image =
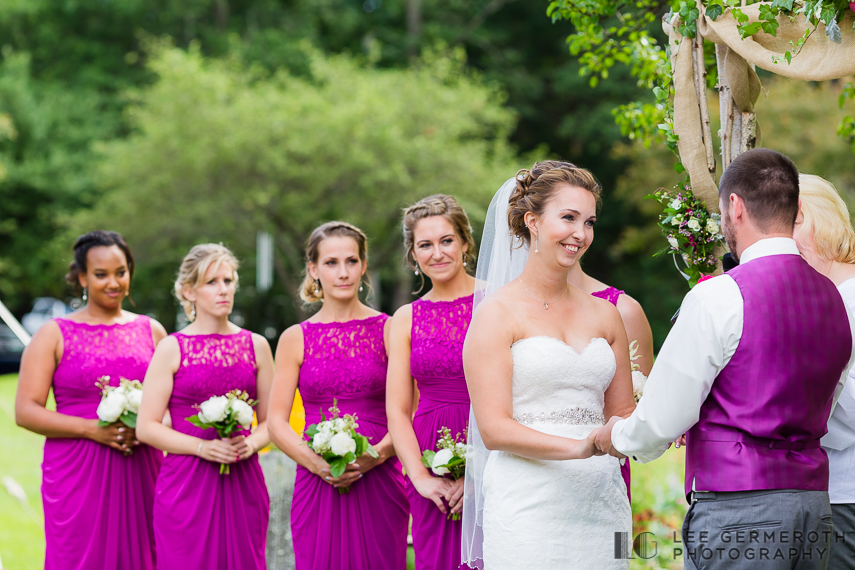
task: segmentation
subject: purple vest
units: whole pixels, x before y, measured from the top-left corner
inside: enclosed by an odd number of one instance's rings
[[[741,338],[734,356],[716,378],[699,414],[699,420],[687,433],[685,490],[688,495],[694,481],[696,490],[720,492],[777,489],[828,490],[828,458],[819,441],[826,432],[835,388],[851,355],[852,335],[843,299],[831,281],[814,270],[798,255],[775,255],[755,259],[728,272],[738,285],[744,302],[744,324]]]

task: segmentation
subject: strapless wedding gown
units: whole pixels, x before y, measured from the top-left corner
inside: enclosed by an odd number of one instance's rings
[[[629,568],[629,560],[615,558],[615,532],[631,533],[631,511],[618,460],[608,455],[581,460],[549,461],[528,459],[510,453],[492,451],[486,465],[483,477],[484,508],[483,545],[485,570],[518,569],[524,568],[622,570]],[[540,432],[582,440],[595,428],[603,425],[604,393],[615,374],[616,366],[613,350],[605,339],[596,338],[580,353],[560,340],[551,337],[539,336],[520,340],[512,346],[514,419]]]

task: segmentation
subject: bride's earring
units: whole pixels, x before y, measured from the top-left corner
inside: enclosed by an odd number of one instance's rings
[[[535,249],[535,253],[538,253],[539,251],[538,247],[539,245],[538,237],[536,233],[535,236],[535,241],[536,239]]]
[[[362,282],[363,281],[360,281],[359,292],[362,292],[364,289]]]

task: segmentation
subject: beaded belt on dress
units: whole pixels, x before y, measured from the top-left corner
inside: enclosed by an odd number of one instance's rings
[[[606,422],[603,413],[598,411],[586,408],[574,407],[548,413],[547,412],[514,414],[513,419],[521,424],[528,425],[536,422],[551,423],[560,423],[580,425],[602,425]]]

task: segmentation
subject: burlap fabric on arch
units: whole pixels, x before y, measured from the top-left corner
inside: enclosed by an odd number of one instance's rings
[[[760,81],[750,64],[780,75],[807,81],[823,81],[855,75],[855,33],[853,27],[855,13],[848,9],[841,24],[842,42],[836,45],[826,37],[824,24],[820,24],[789,65],[783,58],[786,51],[793,51],[790,41],[797,42],[809,26],[804,16],[800,15],[792,21],[786,16],[778,16],[779,26],[775,37],[762,32],[744,40],[740,36],[735,19],[729,11],[713,21],[705,15],[705,6],[698,0],[699,17],[697,29],[705,39],[729,47],[725,70],[736,106],[743,112],[752,112],[760,91]],[[678,147],[681,161],[689,174],[695,195],[704,201],[710,211],[718,211],[718,189],[713,175],[709,172],[702,133],[702,122],[697,94],[694,83],[691,39],[682,37],[676,26],[666,24],[664,28],[669,37],[675,94],[674,105],[674,131],[679,136]],[[741,8],[751,22],[759,21],[759,3]],[[772,58],[779,58],[777,65]]]

